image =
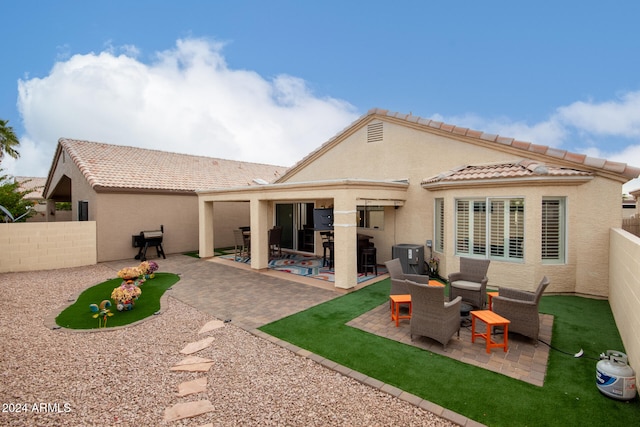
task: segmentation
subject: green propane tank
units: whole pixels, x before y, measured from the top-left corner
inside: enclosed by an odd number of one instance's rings
[[[630,400],[635,398],[637,392],[636,387],[636,382],[634,370],[628,364],[627,355],[623,353],[612,350],[608,350],[606,354],[601,354],[596,366],[596,384],[601,393],[609,397],[620,400]]]

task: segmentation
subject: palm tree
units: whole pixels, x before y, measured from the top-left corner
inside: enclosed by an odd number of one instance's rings
[[[8,120],[4,120],[0,119],[0,161],[4,158],[5,153],[16,160],[20,156],[19,152],[14,148],[19,146],[19,141],[13,130],[12,126],[8,126]]]

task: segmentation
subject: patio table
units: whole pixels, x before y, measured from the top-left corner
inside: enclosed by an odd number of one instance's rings
[[[412,314],[412,309],[411,294],[403,294],[401,295],[390,295],[391,303],[391,320],[396,322],[396,327],[400,326],[399,325],[399,319],[410,319]],[[408,308],[409,310],[408,315],[400,315],[399,309],[401,304],[408,304]]]
[[[471,311],[472,321],[472,343],[475,343],[475,337],[484,338],[486,342],[486,352],[491,354],[491,348],[502,348],[505,353],[508,349],[508,326],[511,322],[509,320],[489,310],[477,310],[475,311]],[[501,343],[491,340],[492,332],[492,328],[496,326],[502,326],[504,330],[503,342]],[[476,322],[477,318],[486,324],[486,333],[476,333]]]

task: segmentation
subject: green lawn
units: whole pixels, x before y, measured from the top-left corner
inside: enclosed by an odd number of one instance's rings
[[[388,279],[259,328],[269,334],[461,414],[469,418],[490,426],[575,426],[640,425],[640,403],[638,398],[630,402],[617,401],[601,394],[595,384],[595,367],[599,354],[609,349],[624,351],[608,302],[572,296],[543,296],[539,311],[554,315],[553,335],[545,385],[539,387],[414,347],[384,338],[347,326],[347,322],[388,301],[390,283]],[[577,359],[572,355],[582,348],[585,355]]]
[[[166,290],[179,281],[179,276],[171,273],[155,273],[155,278],[147,280],[141,287],[142,293],[136,302],[134,310],[118,312],[116,308],[115,301],[111,300],[112,305],[110,310],[113,315],[107,319],[107,328],[126,325],[150,316],[160,310],[160,299]],[[56,319],[56,324],[63,327],[73,329],[92,329],[98,327],[98,319],[93,318],[93,313],[90,309],[91,304],[99,304],[104,300],[109,300],[112,290],[121,285],[124,280],[116,278],[101,283],[83,291],[74,303],[61,312]]]

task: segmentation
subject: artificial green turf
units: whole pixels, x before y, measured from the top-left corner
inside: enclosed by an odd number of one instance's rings
[[[544,387],[540,387],[411,346],[374,335],[345,325],[349,321],[382,304],[388,304],[390,281],[386,280],[264,326],[260,330],[350,368],[387,383],[489,426],[571,426],[640,425],[640,402],[637,398],[630,402],[617,401],[604,396],[596,389],[595,368],[599,354],[609,349],[624,351],[608,302],[572,296],[546,296],[541,299],[540,311],[554,315],[553,339]],[[582,348],[586,354],[581,359],[572,356]]]
[[[126,325],[147,317],[160,310],[160,299],[166,290],[180,280],[178,275],[170,273],[155,273],[155,278],[147,280],[141,285],[141,294],[132,310],[119,312],[116,308],[115,302],[111,299],[111,312],[114,316],[108,317],[106,326],[107,328]],[[74,303],[61,312],[56,319],[56,323],[60,326],[72,329],[92,329],[98,327],[98,319],[94,318],[90,308],[91,303],[99,305],[103,300],[110,300],[112,290],[122,284],[122,279],[115,278],[94,286],[82,292]]]

